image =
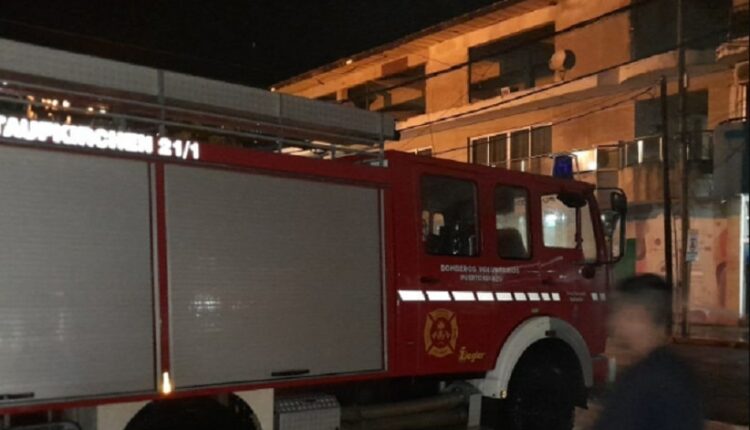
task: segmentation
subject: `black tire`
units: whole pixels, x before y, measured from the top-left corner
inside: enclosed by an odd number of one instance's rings
[[[521,430],[572,430],[574,422],[574,385],[573,378],[565,373],[561,367],[539,360],[528,359],[522,361],[514,371],[509,385],[508,396],[502,403],[500,409],[502,429]]]
[[[133,417],[124,430],[255,430],[255,425],[235,413],[212,398],[192,398],[184,399],[154,401],[143,408]]]

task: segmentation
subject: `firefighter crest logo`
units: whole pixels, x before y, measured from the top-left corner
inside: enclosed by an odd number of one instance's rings
[[[455,352],[458,334],[458,325],[457,318],[454,312],[446,309],[435,309],[427,315],[424,332],[425,349],[428,355],[440,358],[445,357]]]

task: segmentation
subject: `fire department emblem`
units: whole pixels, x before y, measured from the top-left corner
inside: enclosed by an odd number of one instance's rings
[[[458,327],[457,318],[454,312],[444,309],[435,309],[427,315],[424,332],[425,348],[428,355],[440,358],[445,357],[455,352],[458,334]]]

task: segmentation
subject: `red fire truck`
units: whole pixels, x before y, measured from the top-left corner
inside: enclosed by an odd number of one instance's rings
[[[605,320],[611,265],[621,253],[625,204],[621,192],[597,190],[583,182],[382,151],[384,140],[397,138],[392,120],[375,113],[0,39],[0,412],[2,429],[72,429],[99,430],[279,428],[452,428],[503,423],[510,428],[570,428],[573,405],[585,406],[588,390],[606,375]]]

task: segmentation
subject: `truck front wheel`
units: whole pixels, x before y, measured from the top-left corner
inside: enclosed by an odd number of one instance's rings
[[[508,395],[501,405],[501,421],[505,428],[516,430],[569,430],[573,429],[574,405],[573,388],[574,384],[569,376],[565,374],[562,367],[539,360],[523,360],[516,369],[510,381]]]
[[[210,397],[198,397],[195,398],[160,400],[152,402],[139,411],[129,422],[124,430],[255,430],[256,426],[252,419],[239,414]]]

